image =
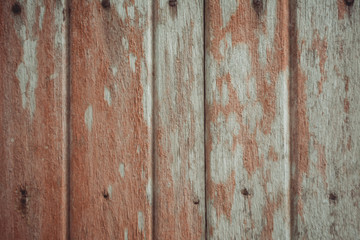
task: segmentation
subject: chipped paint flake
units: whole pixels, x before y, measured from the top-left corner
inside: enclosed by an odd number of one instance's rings
[[[115,66],[113,66],[111,67],[112,75],[115,77],[118,71],[118,68]]]
[[[113,186],[109,185],[107,190],[108,190],[109,197],[111,198],[112,196],[112,187]]]
[[[129,229],[125,228],[124,233],[124,239],[127,240],[128,240],[128,230]]]
[[[119,1],[114,1],[115,8],[122,21],[124,22],[127,15],[126,10],[124,6],[124,0],[117,0]]]
[[[35,92],[35,88],[37,87],[38,78],[38,74],[37,70],[38,66],[38,61],[36,55],[37,40],[32,40],[28,39],[24,41],[23,49],[24,53],[23,57],[23,61],[18,67],[16,73],[17,79],[18,77],[21,93],[22,101],[22,105],[23,109],[28,108],[30,111],[31,118],[33,118],[36,106]]]
[[[148,181],[146,188],[146,193],[147,199],[150,205],[152,205],[152,182],[151,177]]]
[[[119,170],[119,172],[122,178],[125,176],[125,167],[124,163],[120,163]]]
[[[39,23],[39,27],[41,31],[42,30],[43,20],[45,12],[45,7],[43,6],[41,6],[40,9]]]
[[[143,214],[140,210],[138,213],[138,229],[142,232],[144,229],[144,219]]]
[[[89,132],[91,132],[92,128],[93,120],[93,109],[91,105],[89,105],[85,112],[84,117],[86,126],[87,126]]]
[[[136,58],[137,60],[136,56],[134,56],[131,52],[129,55],[129,60],[130,66],[133,72],[134,72],[136,71],[135,66]]]
[[[108,104],[110,107],[111,103],[111,94],[109,89],[105,86],[104,89],[104,99]]]

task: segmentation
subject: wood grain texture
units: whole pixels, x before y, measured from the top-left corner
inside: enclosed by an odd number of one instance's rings
[[[205,36],[206,47],[205,57],[206,65],[206,149],[207,227],[207,235],[209,239],[288,239],[290,234],[289,197],[289,139],[288,86],[289,67],[288,48],[288,4],[286,0],[251,1],[247,0],[239,1],[206,0]]]
[[[177,1],[177,4],[166,0],[155,1],[154,8],[154,113],[154,161],[155,167],[154,204],[154,239],[205,239],[205,204],[204,149],[204,93],[203,12],[203,0],[189,1]]]
[[[65,29],[66,19],[64,13],[65,1],[24,1],[1,1],[0,10],[0,160],[0,239],[66,239],[66,219],[67,215],[66,198],[67,187],[66,174],[66,88],[66,52]]]
[[[291,80],[291,137],[292,147],[291,151],[292,161],[292,238],[297,239],[356,239],[360,234],[360,160],[360,117],[360,86],[359,82],[360,72],[360,2],[355,0],[352,6],[350,1],[338,1],[334,0],[323,2],[298,0],[291,3],[292,28],[291,37]],[[345,2],[350,2],[349,6]]]
[[[151,239],[152,202],[151,123],[152,62],[151,39],[151,1],[128,1],[111,1],[108,5],[98,1],[71,1],[71,16],[70,20],[71,38],[71,107],[71,212],[71,239]]]

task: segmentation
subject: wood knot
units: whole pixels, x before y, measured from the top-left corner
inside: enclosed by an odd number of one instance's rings
[[[169,0],[169,4],[172,8],[173,7],[177,6],[177,0]]]
[[[27,212],[28,193],[26,187],[22,186],[20,188],[20,208],[21,212],[25,215]]]
[[[241,194],[246,197],[250,195],[250,194],[246,188],[244,188],[241,190]]]
[[[334,201],[336,201],[338,197],[337,196],[335,193],[330,193],[329,196],[329,200]]]
[[[101,4],[103,8],[108,9],[106,8],[110,8],[110,0],[102,0]]]
[[[345,4],[348,6],[352,6],[354,4],[354,0],[345,0]]]
[[[14,14],[17,15],[21,13],[21,5],[17,2],[13,4],[12,9],[11,9]]]

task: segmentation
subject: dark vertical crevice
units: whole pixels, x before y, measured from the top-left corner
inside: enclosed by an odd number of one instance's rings
[[[152,40],[151,47],[152,71],[152,75],[151,80],[152,81],[151,108],[152,113],[151,116],[151,160],[152,170],[151,168],[152,174],[152,208],[151,212],[152,216],[151,227],[152,235],[152,239],[156,239],[155,223],[156,219],[156,198],[155,196],[156,192],[155,187],[156,189],[156,165],[155,161],[156,153],[156,144],[155,146],[156,140],[155,135],[156,131],[156,127],[155,94],[156,88],[155,69],[156,66],[155,61],[155,48],[156,44],[155,39],[156,19],[157,13],[157,0],[152,0],[150,9],[151,11],[151,42]]]
[[[203,105],[204,103],[203,109],[204,107],[204,180],[205,188],[204,186],[205,194],[205,199],[204,203],[205,213],[205,239],[209,238],[208,237],[208,233],[207,212],[207,183],[207,172],[206,145],[206,131],[207,133],[206,125],[207,127],[206,120],[206,9],[207,5],[206,4],[206,0],[204,0],[203,3],[203,68],[204,94]]]
[[[297,12],[297,1],[289,0],[289,34],[289,90],[289,125],[290,137],[289,141],[290,149],[289,155],[290,163],[290,174],[290,187],[289,191],[290,201],[289,208],[290,206],[289,214],[290,212],[290,239],[296,238],[297,223],[295,218],[297,214],[296,210],[297,208],[297,204],[296,189],[296,181],[298,173],[297,166],[296,167],[297,151],[298,134],[296,131],[296,119],[298,92],[298,82],[297,78],[298,74],[298,57],[297,32],[296,28]]]
[[[66,0],[65,5],[65,10],[64,12],[66,21],[65,25],[66,25],[65,29],[66,39],[66,53],[65,51],[66,59],[66,75],[65,92],[66,102],[65,100],[66,108],[65,136],[66,142],[66,154],[65,158],[66,164],[66,198],[66,239],[70,239],[71,213],[70,205],[71,203],[71,172],[70,174],[71,168],[71,23],[70,25],[71,16],[70,18],[71,12],[71,0]]]

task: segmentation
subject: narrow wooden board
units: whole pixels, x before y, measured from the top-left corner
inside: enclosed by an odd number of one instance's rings
[[[70,221],[71,239],[151,239],[152,201],[151,123],[152,63],[151,1],[100,1],[71,1],[70,36],[71,66],[71,181],[71,217]]]
[[[288,239],[290,235],[289,197],[289,132],[288,91],[289,62],[288,53],[288,0],[251,1],[247,0],[206,0],[205,37],[206,49],[205,53],[206,119],[206,163],[207,235],[209,239]]]
[[[360,104],[360,31],[360,1],[354,1],[352,6],[347,6],[346,1],[351,5],[352,1],[334,0],[325,2],[298,0],[291,3],[292,28],[291,37],[291,80],[291,111],[292,201],[292,238],[297,239],[356,239],[360,234]]]
[[[66,203],[67,188],[66,165],[67,161],[66,128],[66,37],[65,29],[66,21],[65,0],[35,1],[2,1],[0,8],[0,153],[0,239],[66,239],[67,208]]]
[[[154,199],[154,239],[205,239],[205,200],[204,135],[204,89],[203,18],[203,0],[189,1],[174,1],[162,0],[154,2],[154,115],[154,168],[155,172]]]

